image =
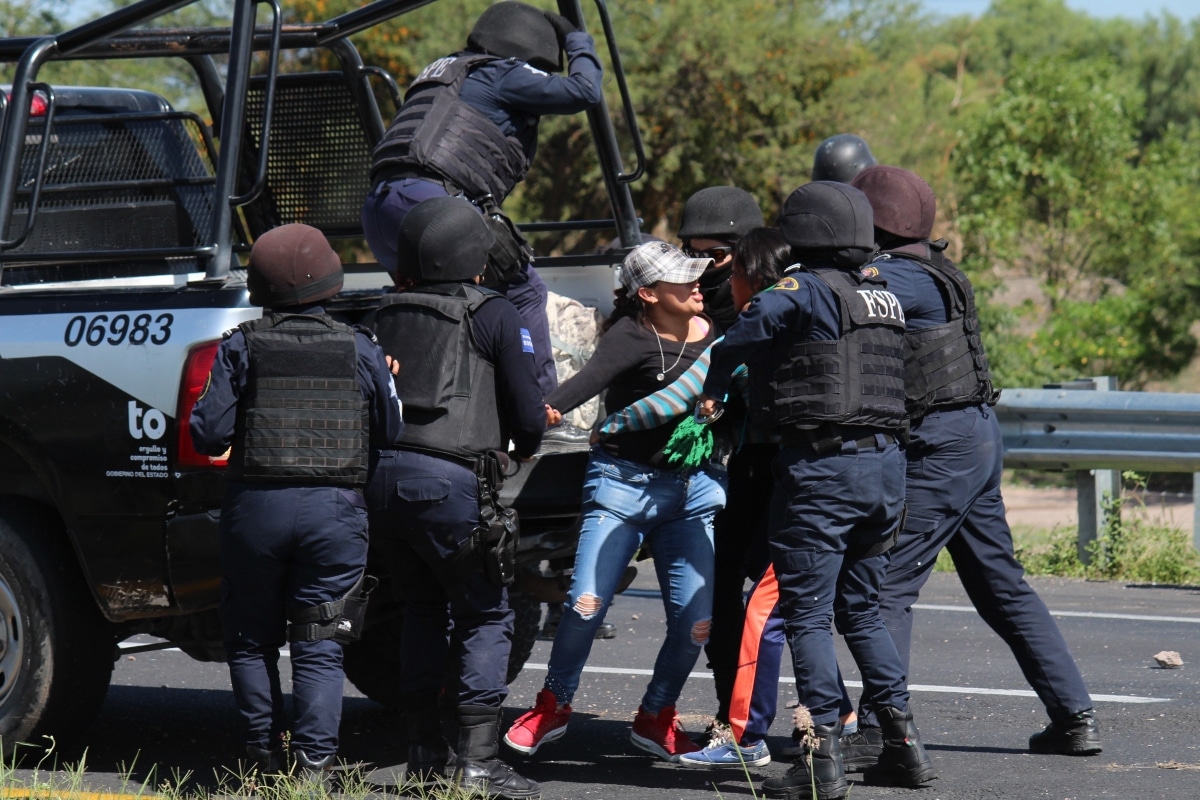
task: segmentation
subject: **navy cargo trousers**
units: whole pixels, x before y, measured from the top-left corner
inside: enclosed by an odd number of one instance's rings
[[[1025,580],[1023,567],[1017,560],[1001,494],[1003,444],[996,414],[985,405],[931,411],[914,426],[907,450],[906,489],[907,519],[899,541],[891,553],[891,563],[879,591],[880,610],[908,675],[913,623],[913,608],[942,548],[948,549],[966,593],[982,618],[1010,647],[1024,676],[1045,706],[1052,721],[1061,721],[1093,704],[1066,642],[1043,602]],[[869,713],[859,714],[870,721]]]
[[[278,662],[286,636],[288,610],[305,608],[344,598],[362,574],[367,558],[367,511],[362,495],[350,489],[325,486],[270,486],[231,481],[226,491],[220,523],[222,571],[220,612],[235,701],[248,726],[246,745],[264,749],[277,749],[285,732],[291,730],[291,749],[303,751],[314,762],[337,752],[344,682],[342,645],[332,640],[291,642],[292,710],[289,715],[281,690]]]
[[[888,566],[888,553],[869,555],[866,551],[894,532],[899,524],[904,497],[904,455],[890,436],[876,435],[876,445],[863,447],[847,441],[839,452],[817,455],[810,446],[784,447],[774,462],[775,492],[772,499],[769,529],[769,548],[779,585],[779,603],[792,652],[800,702],[808,708],[816,725],[837,723],[843,695],[833,638],[834,624],[844,639],[862,674],[865,695],[873,704],[907,710],[909,700],[905,677],[896,648],[881,618],[877,600],[878,589]]]
[[[371,548],[393,576],[393,593],[404,605],[404,625],[400,640],[404,657],[398,679],[402,693],[436,695],[447,683],[451,628],[462,646],[457,705],[500,707],[507,695],[506,677],[514,616],[507,603],[507,590],[489,582],[478,559],[463,556],[462,548],[480,522],[479,489],[475,474],[463,466],[433,455],[401,450],[381,451],[367,493],[371,508]]]

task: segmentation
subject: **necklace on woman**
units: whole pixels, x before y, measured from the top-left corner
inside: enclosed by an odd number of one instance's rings
[[[656,341],[660,353],[661,365],[662,369],[656,376],[657,380],[661,382],[665,379],[666,374],[675,368],[680,362],[686,348],[687,341],[685,337],[679,354],[671,366],[667,367],[665,361],[665,355],[662,346],[662,339],[653,323],[649,323],[656,336]]]

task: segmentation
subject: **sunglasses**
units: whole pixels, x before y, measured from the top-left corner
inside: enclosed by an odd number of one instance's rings
[[[733,253],[733,246],[718,246],[710,248],[706,250],[698,250],[689,246],[681,249],[689,258],[710,258],[718,262],[722,260]]]

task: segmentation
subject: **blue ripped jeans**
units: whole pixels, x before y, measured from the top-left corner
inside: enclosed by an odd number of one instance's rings
[[[568,599],[553,644],[546,684],[561,704],[571,702],[598,629],[602,623],[624,571],[644,541],[650,548],[663,597],[667,621],[667,632],[641,705],[649,713],[673,706],[708,637],[711,620],[714,564],[713,518],[725,503],[726,473],[705,467],[681,473],[661,470],[636,462],[617,459],[596,446],[592,451],[585,477],[581,534]]]

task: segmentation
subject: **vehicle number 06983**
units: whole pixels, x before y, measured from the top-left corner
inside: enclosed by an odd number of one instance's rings
[[[169,313],[161,313],[156,316],[149,313],[135,315],[121,314],[112,315],[100,314],[88,317],[81,315],[70,318],[64,333],[64,343],[71,348],[79,345],[98,346],[105,344],[116,346],[125,343],[136,345],[150,344],[155,345],[165,344],[170,338],[173,315]]]

